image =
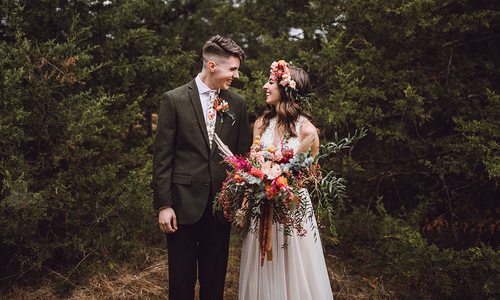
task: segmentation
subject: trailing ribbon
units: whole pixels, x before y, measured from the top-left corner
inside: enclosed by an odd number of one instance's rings
[[[270,261],[272,260],[272,232],[273,212],[273,208],[272,204],[268,203],[264,203],[261,207],[261,213],[259,233],[259,237],[261,260],[261,268],[264,263],[264,259],[267,255],[267,260]]]

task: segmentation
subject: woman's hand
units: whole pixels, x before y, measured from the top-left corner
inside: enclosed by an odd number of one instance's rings
[[[241,229],[244,228],[246,222],[246,218],[245,214],[244,209],[241,208],[237,210],[235,217],[236,222],[236,226]]]
[[[236,226],[242,229],[245,227],[247,221],[246,218],[246,211],[248,208],[248,199],[246,193],[245,195],[242,202],[241,208],[237,210],[235,217],[236,222]]]

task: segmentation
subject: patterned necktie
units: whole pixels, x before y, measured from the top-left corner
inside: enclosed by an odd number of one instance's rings
[[[213,135],[214,135],[216,119],[216,111],[214,107],[214,103],[218,96],[218,94],[216,90],[210,90],[209,93],[209,98],[207,110],[207,119],[206,123],[208,136],[209,138],[209,143],[211,149],[212,147]]]

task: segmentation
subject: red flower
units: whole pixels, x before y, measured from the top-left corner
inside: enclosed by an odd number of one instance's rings
[[[260,178],[261,180],[263,179],[265,175],[262,170],[258,169],[259,168],[252,167],[250,171],[250,174],[253,176]]]
[[[224,100],[220,97],[219,97],[214,101],[214,105],[213,107],[217,112],[221,113],[228,112],[229,110],[229,104]]]
[[[271,201],[272,200],[274,199],[279,192],[279,190],[276,190],[274,185],[273,185],[270,183],[266,183],[265,189],[266,191],[266,198]]]
[[[286,149],[281,152],[282,156],[282,160],[281,158],[280,163],[287,163],[293,158],[294,154],[294,153],[293,149]]]

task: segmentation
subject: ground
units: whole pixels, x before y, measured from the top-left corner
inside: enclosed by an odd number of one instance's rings
[[[130,266],[126,263],[119,265],[110,265],[109,270],[101,272],[92,276],[79,285],[73,283],[66,277],[53,271],[47,278],[53,278],[43,281],[38,287],[13,287],[11,291],[0,298],[5,299],[137,299],[167,299],[168,288],[167,259],[167,250],[162,248],[150,248],[144,250],[144,261],[139,265]],[[384,288],[377,278],[364,278],[358,275],[349,275],[349,267],[342,263],[342,259],[336,256],[331,249],[326,249],[325,256],[327,263],[330,279],[335,299],[391,299],[393,293]],[[241,240],[241,236],[234,232],[231,237],[230,254],[225,293],[225,300],[237,299]],[[66,297],[62,297],[53,286],[54,279],[67,282],[74,287]]]

